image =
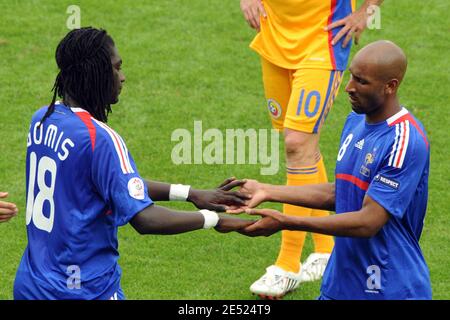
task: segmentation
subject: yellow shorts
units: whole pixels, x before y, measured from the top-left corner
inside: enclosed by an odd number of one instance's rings
[[[318,133],[323,124],[337,94],[342,80],[343,71],[320,69],[305,69],[291,70],[282,68],[275,65],[261,57],[264,88],[267,101],[268,110],[271,117],[273,128],[280,130],[285,128],[308,133]]]

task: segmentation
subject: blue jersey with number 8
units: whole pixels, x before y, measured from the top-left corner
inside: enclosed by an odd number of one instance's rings
[[[336,163],[335,200],[337,214],[361,210],[364,197],[368,195],[389,213],[389,220],[375,236],[368,238],[336,237],[335,246],[324,275],[321,292],[324,298],[339,299],[431,299],[431,289],[429,271],[419,246],[427,204],[429,163],[429,144],[422,125],[404,108],[399,112],[385,121],[369,125],[365,120],[365,116],[352,113],[348,117],[342,133],[341,144]]]

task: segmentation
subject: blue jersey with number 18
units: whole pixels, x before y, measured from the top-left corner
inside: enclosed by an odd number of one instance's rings
[[[335,173],[335,202],[337,214],[361,210],[364,197],[368,195],[389,213],[389,221],[371,238],[336,237],[335,246],[324,275],[321,291],[322,297],[334,299],[431,299],[431,289],[429,271],[419,246],[427,204],[429,164],[429,144],[422,124],[411,115],[406,108],[402,108],[399,112],[385,121],[369,125],[365,120],[365,115],[359,115],[352,112],[348,117],[342,133],[340,150],[338,154]]]
[[[28,136],[26,165],[27,199],[26,219],[28,242],[17,272],[14,287],[14,299],[108,299],[116,296],[120,289],[121,270],[117,262],[119,257],[117,235],[118,227],[127,224],[133,216],[151,204],[146,185],[141,178],[122,138],[113,130],[104,123],[96,120],[85,110],[77,108],[70,108],[58,102],[52,115],[40,126],[40,121],[48,108],[42,108],[33,115]]]

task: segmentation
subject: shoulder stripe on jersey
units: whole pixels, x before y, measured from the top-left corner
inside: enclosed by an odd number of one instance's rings
[[[422,137],[426,145],[427,149],[429,148],[429,143],[427,138],[425,134],[412,116],[408,113],[405,114],[395,119],[389,123],[388,121],[389,126],[392,126],[404,121],[408,120],[414,127]]]
[[[86,111],[82,109],[78,108],[72,108],[72,110],[75,114],[75,115],[79,117],[81,121],[85,124],[88,130],[90,136],[91,142],[92,150],[93,152],[95,148],[96,134],[96,129],[92,121],[90,114]],[[73,110],[75,109],[81,109],[79,110]]]
[[[122,146],[125,152],[126,157],[125,158],[126,163],[129,169],[130,167],[131,169],[131,173],[135,173],[134,172],[131,165],[129,157],[129,153],[125,143],[121,136],[117,134],[117,135]]]
[[[106,131],[111,138],[112,141],[114,145],[116,151],[118,155],[122,171],[125,174],[134,173],[134,171],[130,163],[128,152],[123,141],[119,135],[112,129],[105,124],[93,118],[94,121],[102,128]]]
[[[396,133],[394,143],[391,151],[389,160],[388,165],[391,166],[392,166],[393,160],[394,160],[395,152],[397,148],[399,137],[400,135],[399,124],[397,124],[396,123],[395,128]]]
[[[404,145],[405,135],[405,127],[404,122],[400,122],[402,123],[399,123],[400,129],[400,133],[399,140],[395,153],[394,159],[392,165],[394,167],[398,167],[398,165],[397,165],[400,153]]]
[[[396,134],[395,139],[389,160],[388,165],[398,168],[401,168],[403,164],[407,150],[409,142],[410,130],[409,122],[408,120],[395,124],[396,128]]]
[[[395,163],[395,165],[399,168],[401,168],[403,164],[408,147],[409,143],[410,131],[410,127],[409,122],[407,119],[404,123],[403,121],[405,131],[403,144],[401,149],[399,151],[398,159]]]

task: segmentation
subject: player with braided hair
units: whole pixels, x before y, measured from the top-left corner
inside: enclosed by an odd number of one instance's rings
[[[219,215],[214,211],[225,211],[229,206],[242,205],[248,197],[238,192],[228,191],[242,182],[232,178],[227,180],[216,190],[196,190],[185,185],[174,185],[152,181],[143,181],[122,137],[105,123],[111,110],[111,105],[117,103],[125,77],[121,70],[122,60],[112,39],[105,31],[92,28],[84,28],[71,31],[60,43],[56,51],[56,60],[60,70],[55,81],[53,99],[49,106],[39,110],[33,115],[27,142],[27,201],[26,218],[28,243],[17,272],[14,287],[14,299],[125,299],[120,285],[121,269],[117,262],[119,257],[117,233],[118,227],[129,223],[141,234],[176,234],[206,228],[214,228],[221,233],[242,229],[254,222],[225,215]],[[202,210],[198,212],[180,212],[157,206],[153,201],[182,200],[189,201]],[[56,101],[58,95],[63,101]]]

